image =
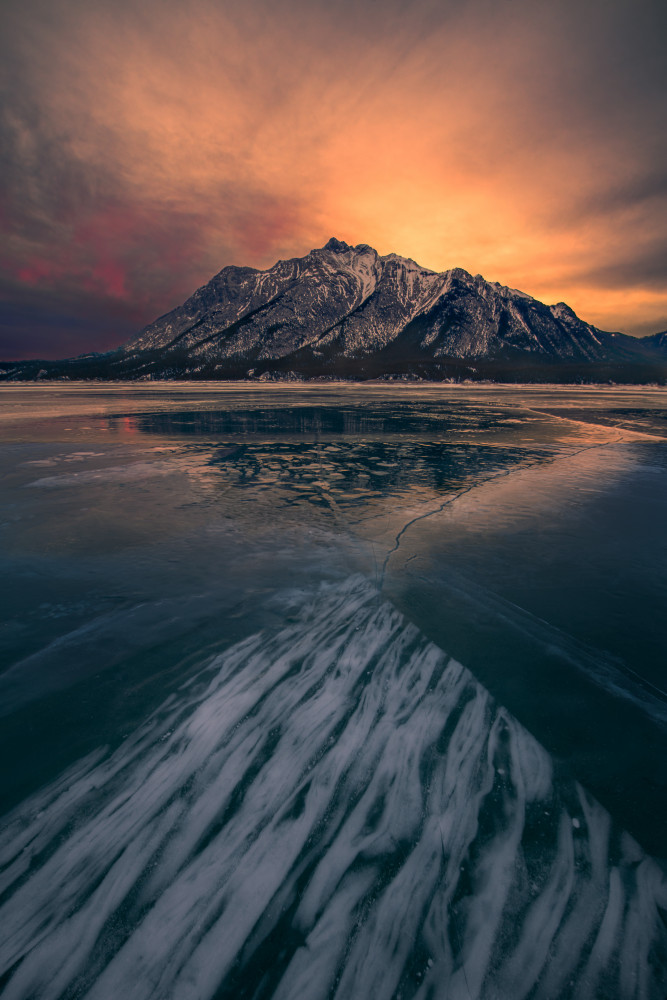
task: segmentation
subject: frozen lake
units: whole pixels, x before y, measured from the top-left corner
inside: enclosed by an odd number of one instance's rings
[[[3,386],[0,392],[1,658],[0,987],[7,998],[369,999],[665,998],[667,980],[667,389],[480,386],[91,384],[64,386]]]

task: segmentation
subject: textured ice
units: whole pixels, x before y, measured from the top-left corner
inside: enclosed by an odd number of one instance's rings
[[[101,748],[10,814],[1,835],[0,972],[8,975],[4,998],[157,1000],[220,997],[337,998],[636,998],[664,997],[667,937],[660,912],[667,904],[667,886],[661,870],[577,783],[559,776],[548,753],[462,667],[425,639],[360,577],[293,600],[292,623],[278,631],[258,633],[221,654],[112,753]]]

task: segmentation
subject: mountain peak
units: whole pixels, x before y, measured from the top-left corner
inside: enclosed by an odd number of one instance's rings
[[[356,255],[366,255],[368,254],[378,256],[376,250],[368,244],[360,243],[355,246],[348,243],[335,237],[331,237],[326,244],[322,247],[320,251],[310,251],[315,252],[329,251],[338,254],[352,253]]]
[[[574,311],[567,303],[561,301],[549,307],[552,313],[559,318],[565,316],[571,318],[578,319]]]
[[[338,253],[346,252],[355,249],[345,242],[333,237],[331,237],[322,249]]]

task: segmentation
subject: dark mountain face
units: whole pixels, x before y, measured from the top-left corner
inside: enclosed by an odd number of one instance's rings
[[[266,271],[234,266],[226,267],[181,306],[152,323],[116,352],[58,363],[34,362],[13,366],[3,377],[36,377],[22,372],[39,365],[43,377],[80,377],[87,371],[108,378],[168,377],[205,378],[305,376],[369,377],[407,375],[435,378],[460,377],[495,378],[512,381],[594,381],[600,378],[623,381],[622,369],[631,381],[653,381],[667,376],[667,334],[638,340],[618,333],[605,333],[581,321],[564,302],[549,307],[526,295],[457,268],[437,274],[393,253],[383,257],[366,244],[355,246],[333,239],[302,258],[279,262]]]
[[[663,355],[667,357],[667,331],[657,333],[651,336],[643,338],[642,344],[657,350],[663,353]]]

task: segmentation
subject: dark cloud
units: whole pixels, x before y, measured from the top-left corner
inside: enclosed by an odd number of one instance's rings
[[[604,289],[646,289],[658,292],[664,290],[667,271],[667,234],[662,234],[653,240],[630,247],[624,245],[622,237],[611,247],[607,250],[606,259],[591,262],[591,266],[568,278],[572,285],[595,286]]]
[[[169,309],[228,262],[265,266],[320,244],[332,234],[412,256],[434,269],[459,265],[552,300],[564,299],[600,325],[641,333],[664,316],[667,300],[663,222],[666,203],[667,7],[652,0],[469,0],[465,2],[324,0],[194,0],[186,5],[170,0],[9,0],[2,9],[0,146],[3,297],[10,310],[6,351],[66,353],[90,331],[89,349],[108,345],[117,321],[126,333]],[[626,300],[609,292],[631,290]]]
[[[49,300],[43,308],[24,302],[17,304],[0,301],[0,362],[22,360],[26,357],[26,342],[31,345],[30,356],[47,360],[75,356],[95,350],[99,352],[113,349],[129,338],[136,329],[136,322],[120,317],[114,319],[98,314],[88,318],[65,312],[58,313],[53,302]]]

